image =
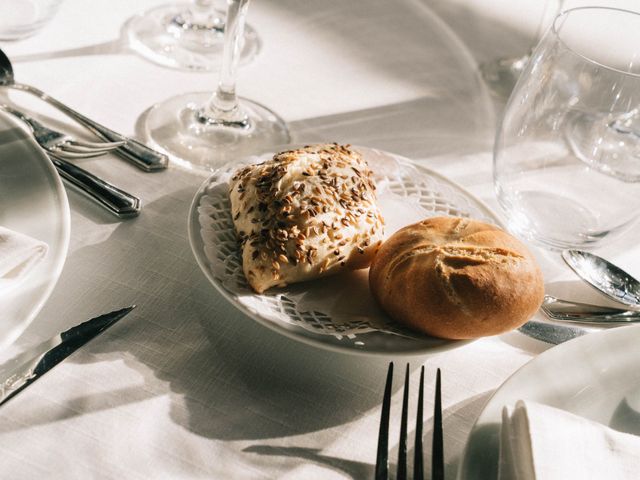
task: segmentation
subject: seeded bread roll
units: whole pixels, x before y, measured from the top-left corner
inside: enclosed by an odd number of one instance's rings
[[[383,220],[376,205],[375,186],[370,169],[359,153],[346,146],[334,144],[321,144],[276,154],[272,159],[259,164],[247,166],[236,172],[230,183],[231,211],[237,235],[241,242],[244,274],[252,288],[259,294],[274,286],[281,286],[339,272],[340,270],[367,268],[383,237]]]
[[[499,334],[518,327],[525,323],[540,307],[544,294],[543,278],[535,259],[523,244],[512,236],[495,226],[468,219],[452,217],[436,217],[400,229],[382,245],[371,266],[369,277],[371,291],[381,306],[393,319],[413,329],[438,337],[452,339],[466,339]]]

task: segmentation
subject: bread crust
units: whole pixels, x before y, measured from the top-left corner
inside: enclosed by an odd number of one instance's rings
[[[384,310],[397,321],[413,329],[433,336],[450,339],[468,339],[499,334],[521,326],[539,309],[544,296],[544,284],[542,274],[533,256],[521,242],[496,226],[473,220],[456,217],[434,217],[406,227],[395,233],[382,245],[372,263],[369,276],[371,292]]]
[[[368,267],[382,241],[384,221],[376,204],[375,185],[372,172],[360,154],[347,145],[321,144],[278,153],[270,160],[239,169],[229,183],[231,210],[235,230],[241,245],[244,275],[255,292],[261,293],[270,288],[308,280],[350,269],[359,269]]]

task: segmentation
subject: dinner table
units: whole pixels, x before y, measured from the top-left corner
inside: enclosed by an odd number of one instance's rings
[[[408,362],[412,386],[417,384],[421,365],[425,367],[425,453],[429,466],[436,369],[441,369],[446,479],[456,478],[468,435],[488,399],[512,373],[553,346],[515,331],[438,351],[373,353],[303,343],[251,319],[212,286],[194,258],[187,233],[192,199],[210,173],[172,165],[166,170],[147,173],[111,154],[77,163],[143,200],[139,217],[119,220],[72,189],[68,190],[71,233],[65,263],[55,287],[39,313],[18,338],[0,352],[0,361],[6,361],[52,336],[97,315],[135,304],[134,311],[0,408],[0,478],[103,479],[373,479],[382,396],[389,361],[397,368],[391,405],[391,459],[395,461],[402,394],[401,374]],[[492,173],[493,142],[507,98],[489,87],[480,74],[480,64],[528,52],[534,41],[544,2],[496,0],[255,0],[248,10],[247,22],[260,36],[259,52],[239,67],[237,93],[269,107],[287,122],[293,144],[340,142],[394,152],[457,183],[506,220],[495,197]],[[142,125],[151,106],[180,93],[215,90],[217,71],[196,72],[164,67],[142,57],[131,46],[124,31],[128,19],[166,1],[64,0],[56,16],[41,30],[28,38],[0,43],[13,65],[16,79],[35,86],[112,129],[145,141]],[[559,254],[526,241],[543,269],[546,289],[576,300],[591,300],[596,294],[563,263]],[[91,140],[92,134],[50,106],[20,91],[0,92],[42,120],[79,138]],[[595,251],[640,276],[639,228],[636,224]],[[415,410],[416,396],[410,395],[410,410]]]

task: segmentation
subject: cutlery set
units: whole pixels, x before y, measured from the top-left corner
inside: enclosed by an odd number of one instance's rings
[[[119,218],[127,218],[139,215],[141,204],[140,199],[122,190],[108,182],[69,162],[68,160],[94,157],[102,155],[124,145],[124,141],[112,142],[87,142],[76,140],[70,136],[46,127],[31,117],[16,109],[0,103],[0,109],[12,115],[20,120],[30,128],[36,141],[47,154],[61,177],[69,184]]]
[[[581,279],[620,306],[620,308],[594,305],[560,299],[550,295],[546,295],[541,309],[551,320],[577,323],[606,325],[631,323],[640,321],[640,282],[623,270],[604,259],[594,254],[579,250],[564,250],[561,257]]]
[[[0,48],[0,86],[30,93],[53,106],[87,128],[105,141],[112,142],[124,142],[121,148],[116,149],[114,153],[131,162],[143,170],[148,171],[161,170],[168,167],[168,157],[164,154],[157,152],[140,142],[113,131],[91,119],[77,112],[58,100],[30,85],[15,82],[12,63]]]
[[[128,218],[140,214],[141,200],[70,162],[72,160],[96,157],[112,152],[127,160],[146,172],[158,171],[168,168],[168,157],[137,141],[115,132],[82,115],[36,88],[29,85],[14,82],[12,63],[0,49],[0,87],[10,88],[27,92],[52,105],[87,128],[103,141],[89,142],[76,139],[71,136],[48,127],[21,111],[6,104],[0,104],[0,109],[21,121],[31,132],[35,141],[48,156],[62,179],[119,218]],[[45,374],[81,347],[113,325],[133,310],[136,306],[130,306],[91,319],[67,330],[38,345],[29,349],[0,366],[0,406]]]
[[[119,218],[130,218],[138,215],[141,208],[141,200],[75,165],[71,164],[68,160],[97,157],[112,152],[130,162],[142,170],[148,172],[159,171],[168,168],[168,157],[135,140],[115,132],[79,113],[33,86],[15,82],[12,64],[6,55],[0,49],[0,86],[30,93],[53,106],[88,129],[103,141],[99,142],[89,142],[81,141],[45,126],[25,113],[7,105],[0,104],[0,109],[17,118],[29,128],[39,146],[47,153],[61,177],[79,191]]]
[[[540,310],[550,319],[556,322],[600,326],[619,326],[640,321],[640,282],[623,270],[597,255],[579,250],[564,250],[561,257],[580,278],[610,299],[621,306],[620,308],[582,303],[557,298],[546,294]],[[538,340],[556,345],[586,334],[588,330],[575,326],[559,325],[531,320],[518,329],[521,333]]]

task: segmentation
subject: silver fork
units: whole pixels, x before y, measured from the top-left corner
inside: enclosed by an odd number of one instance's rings
[[[141,208],[141,202],[139,198],[124,191],[83,169],[67,161],[69,154],[65,155],[59,150],[44,147],[36,137],[39,145],[45,150],[61,178],[80,192],[119,218],[130,218],[139,215]],[[37,130],[51,133],[53,137],[63,138],[68,136],[45,127],[21,112],[0,104],[0,109],[13,115],[29,126],[35,136]],[[80,144],[67,142],[65,145],[77,148],[86,147],[86,151],[76,151],[71,158],[86,158],[101,155],[115,147],[110,147],[106,150],[91,149],[85,145],[92,142],[84,142]],[[39,127],[35,129],[34,124]]]
[[[393,368],[393,362],[390,362],[388,370],[382,408],[375,473],[375,480],[388,480],[388,450],[389,424]],[[444,457],[441,400],[441,376],[440,369],[437,370],[434,410],[434,424],[432,448],[432,480],[444,480]],[[424,375],[424,365],[421,369],[418,397],[414,446],[414,465],[413,476],[414,480],[424,480],[423,448],[422,439],[423,409]],[[407,429],[409,385],[409,365],[407,364],[405,375],[405,381],[401,419],[400,436],[396,480],[407,480]]]
[[[30,128],[37,143],[46,151],[64,159],[70,159],[89,158],[102,155],[119,147],[124,145],[125,141],[107,142],[90,142],[78,140],[69,135],[54,130],[45,126],[28,115],[5,104],[0,104],[0,109],[20,119]]]
[[[559,299],[550,295],[545,295],[541,309],[546,316],[555,321],[591,324],[618,325],[640,322],[640,311],[636,310],[629,310],[612,307],[593,305],[565,300]]]

